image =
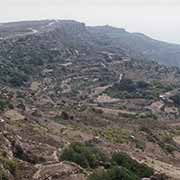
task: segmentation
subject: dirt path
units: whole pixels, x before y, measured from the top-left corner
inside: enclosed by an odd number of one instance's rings
[[[54,167],[62,165],[62,161],[61,163],[54,163],[46,165],[40,164],[36,165],[37,169],[38,167],[38,171],[36,171],[36,172],[33,176],[33,180],[37,180],[46,172],[44,171],[51,170],[51,168],[55,168]]]
[[[40,178],[41,176],[41,172],[44,171],[44,168],[50,168],[57,165],[59,165],[62,163],[59,163],[58,152],[57,150],[53,152],[52,156],[54,160],[53,162],[47,162],[46,166],[45,164],[38,164],[35,166],[38,170],[36,172],[33,176],[33,180],[36,180]]]
[[[119,113],[121,113],[127,115],[136,115],[136,113],[135,112],[131,112],[129,111],[116,109],[106,108],[97,107],[96,109],[102,110],[103,112],[108,114],[119,115]]]

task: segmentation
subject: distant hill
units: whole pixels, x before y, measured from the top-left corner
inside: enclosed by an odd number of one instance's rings
[[[107,50],[113,52],[122,52],[131,57],[135,58],[139,58],[147,60],[153,60],[159,63],[164,64],[170,66],[176,66],[180,67],[180,45],[167,43],[165,42],[155,40],[143,34],[139,33],[128,33],[125,29],[117,28],[106,25],[107,26],[88,27],[83,23],[78,22],[69,20],[46,20],[42,21],[28,21],[8,23],[4,23],[0,25],[0,44],[3,39],[11,39],[35,35],[40,37],[48,35],[48,38],[55,38],[56,44],[61,45],[68,47],[74,47],[77,49],[83,48],[87,50],[88,49],[102,49]]]
[[[180,45],[172,44],[160,41],[155,40],[143,34],[139,33],[130,33],[126,31],[123,29],[116,28],[109,26],[99,26],[95,27],[88,27],[89,32],[90,32],[101,42],[103,42],[106,47],[111,48],[115,48],[119,47],[124,49],[128,55],[135,57],[143,57],[146,59],[150,59],[169,66],[180,66]]]

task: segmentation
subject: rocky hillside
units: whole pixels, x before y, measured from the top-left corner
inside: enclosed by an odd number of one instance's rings
[[[178,46],[161,43],[138,34],[129,34],[125,30],[108,27],[87,27],[81,23],[73,21],[63,21],[47,20],[45,21],[36,21],[1,24],[0,29],[0,151],[0,179],[7,180],[43,180],[47,179],[58,180],[115,180],[119,179],[132,180],[140,180],[144,178],[155,180],[178,180],[180,176],[180,125],[179,121],[180,113],[180,69],[176,67],[169,67],[150,60],[154,55],[157,59],[161,56],[154,53],[146,56],[141,52],[142,47],[149,49],[150,41],[155,47],[159,46],[168,54],[167,47],[178,48]],[[136,49],[130,49],[131,39],[137,42]],[[132,37],[124,43],[126,37]]]
[[[130,56],[152,60],[159,62],[159,63],[171,66],[180,66],[179,62],[180,56],[180,45],[172,44],[155,40],[143,34],[139,33],[130,33],[123,29],[108,26],[86,27],[85,24],[74,21],[52,20],[46,20],[44,21],[34,21],[20,22],[8,23],[0,24],[0,40],[14,39],[15,37],[22,38],[26,36],[35,35],[45,34],[50,38],[56,38],[56,40],[60,40],[62,42],[59,44],[53,44],[58,48],[62,47],[62,43],[65,47],[73,48],[74,45],[77,49],[78,47],[85,48],[96,48],[105,49],[114,52],[119,52],[120,50]],[[52,31],[54,35],[52,37]]]
[[[88,30],[97,37],[97,39],[107,47],[122,48],[129,54],[133,57],[143,57],[146,59],[150,59],[169,66],[180,66],[179,59],[180,61],[180,45],[172,44],[159,41],[153,39],[143,34],[139,33],[130,33],[123,29],[116,28],[109,26],[101,26],[97,27],[89,27]]]

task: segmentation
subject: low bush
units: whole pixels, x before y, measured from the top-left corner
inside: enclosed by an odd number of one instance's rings
[[[3,100],[0,100],[0,110],[2,111],[7,108],[8,104],[7,105],[7,101]]]
[[[132,172],[125,168],[117,166],[114,166],[109,169],[105,171],[105,170],[98,171],[93,173],[93,174],[89,176],[88,180],[140,180],[140,178],[138,177]]]
[[[62,160],[70,161],[76,163],[82,167],[85,168],[93,168],[93,169],[99,166],[100,165],[106,164],[107,158],[104,153],[102,153],[99,149],[94,146],[90,144],[76,143],[72,143],[69,147],[64,150],[60,158]]]
[[[103,92],[105,93],[111,97],[115,98],[126,99],[143,98],[149,100],[157,100],[159,99],[159,95],[168,91],[172,89],[173,88],[167,85],[164,85],[159,82],[154,82],[148,83],[144,81],[135,81],[128,79],[124,79],[120,82],[122,83],[117,83],[105,90],[107,91]],[[178,103],[180,102],[179,99],[180,98],[176,98]]]
[[[13,86],[18,87],[22,85],[29,80],[29,78],[25,73],[21,72],[13,72],[13,73],[10,78],[9,83]]]
[[[104,130],[99,130],[97,133],[97,135],[103,138],[104,138],[110,142],[115,143],[121,144],[122,143],[126,143],[128,142],[130,137],[130,133],[127,129],[117,128],[108,128]]]
[[[8,100],[4,99],[0,99],[0,110],[3,111],[7,108],[13,108],[13,106]]]
[[[114,163],[118,165],[126,168],[130,171],[137,175],[137,176],[141,178],[146,177],[150,177],[154,173],[152,168],[149,167],[144,164],[141,164],[137,162],[137,161],[133,159],[125,153],[114,153],[112,157],[112,163]]]
[[[84,168],[96,169],[93,173],[88,177],[88,180],[139,180],[143,178],[152,176],[154,173],[153,169],[144,164],[140,164],[135,160],[131,158],[128,154],[120,152],[118,153],[114,153],[112,156],[111,160],[107,158],[105,154],[103,153],[93,145],[88,143],[72,143],[68,148],[64,149],[60,157],[60,160],[64,160],[76,163],[77,164]],[[104,166],[104,168],[102,169],[97,169],[95,168],[101,167],[99,166]]]
[[[141,149],[143,152],[144,150],[146,145],[144,141],[142,141],[135,139],[134,141],[136,145],[136,148]]]
[[[8,176],[7,175],[4,171],[0,169],[0,180],[9,180]]]

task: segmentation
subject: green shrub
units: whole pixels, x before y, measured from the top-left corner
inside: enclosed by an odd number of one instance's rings
[[[175,151],[178,151],[178,149],[175,145],[171,144],[165,144],[163,147],[167,152],[172,153]]]
[[[4,99],[0,99],[0,110],[3,111],[7,108],[12,108],[13,106],[9,101]]]
[[[97,135],[102,137],[103,138],[104,138],[109,141],[113,143],[127,143],[129,141],[130,133],[127,129],[117,128],[108,128],[104,130],[101,130],[97,131]]]
[[[134,141],[136,145],[136,148],[140,149],[144,151],[145,147],[146,146],[144,141],[142,141],[135,139]]]
[[[23,84],[29,80],[29,78],[25,73],[21,72],[14,72],[11,76],[9,82],[10,84],[16,87],[23,85]]]
[[[166,92],[171,89],[173,88],[167,85],[164,85],[159,82],[154,82],[148,83],[145,81],[135,81],[128,79],[124,79],[120,82],[122,83],[117,83],[105,90],[104,94],[105,93],[111,97],[116,98],[124,99],[133,98],[143,98],[149,100],[154,99],[152,100],[157,100],[159,99],[159,95]]]
[[[137,162],[137,161],[133,159],[128,155],[125,153],[114,153],[112,157],[112,162],[118,165],[126,168],[130,171],[131,171],[137,175],[137,176],[141,178],[146,177],[151,177],[149,176],[153,175],[153,169],[149,167],[144,164],[141,164]]]
[[[62,118],[63,117],[58,115],[53,118],[53,119],[56,123],[60,123],[60,124],[64,123],[64,119]]]
[[[90,144],[74,143],[72,143],[69,147],[64,150],[60,158],[61,160],[65,160],[70,161],[76,163],[84,168],[95,168],[99,166],[100,165],[105,164],[107,159],[105,155],[98,149],[94,146]]]
[[[87,178],[89,179],[87,180],[140,180],[140,178],[138,177],[133,173],[127,169],[122,167],[116,166],[115,166],[111,168],[106,171],[104,170],[99,171],[95,172]]]
[[[8,176],[6,174],[3,170],[0,169],[0,180],[9,180]]]

